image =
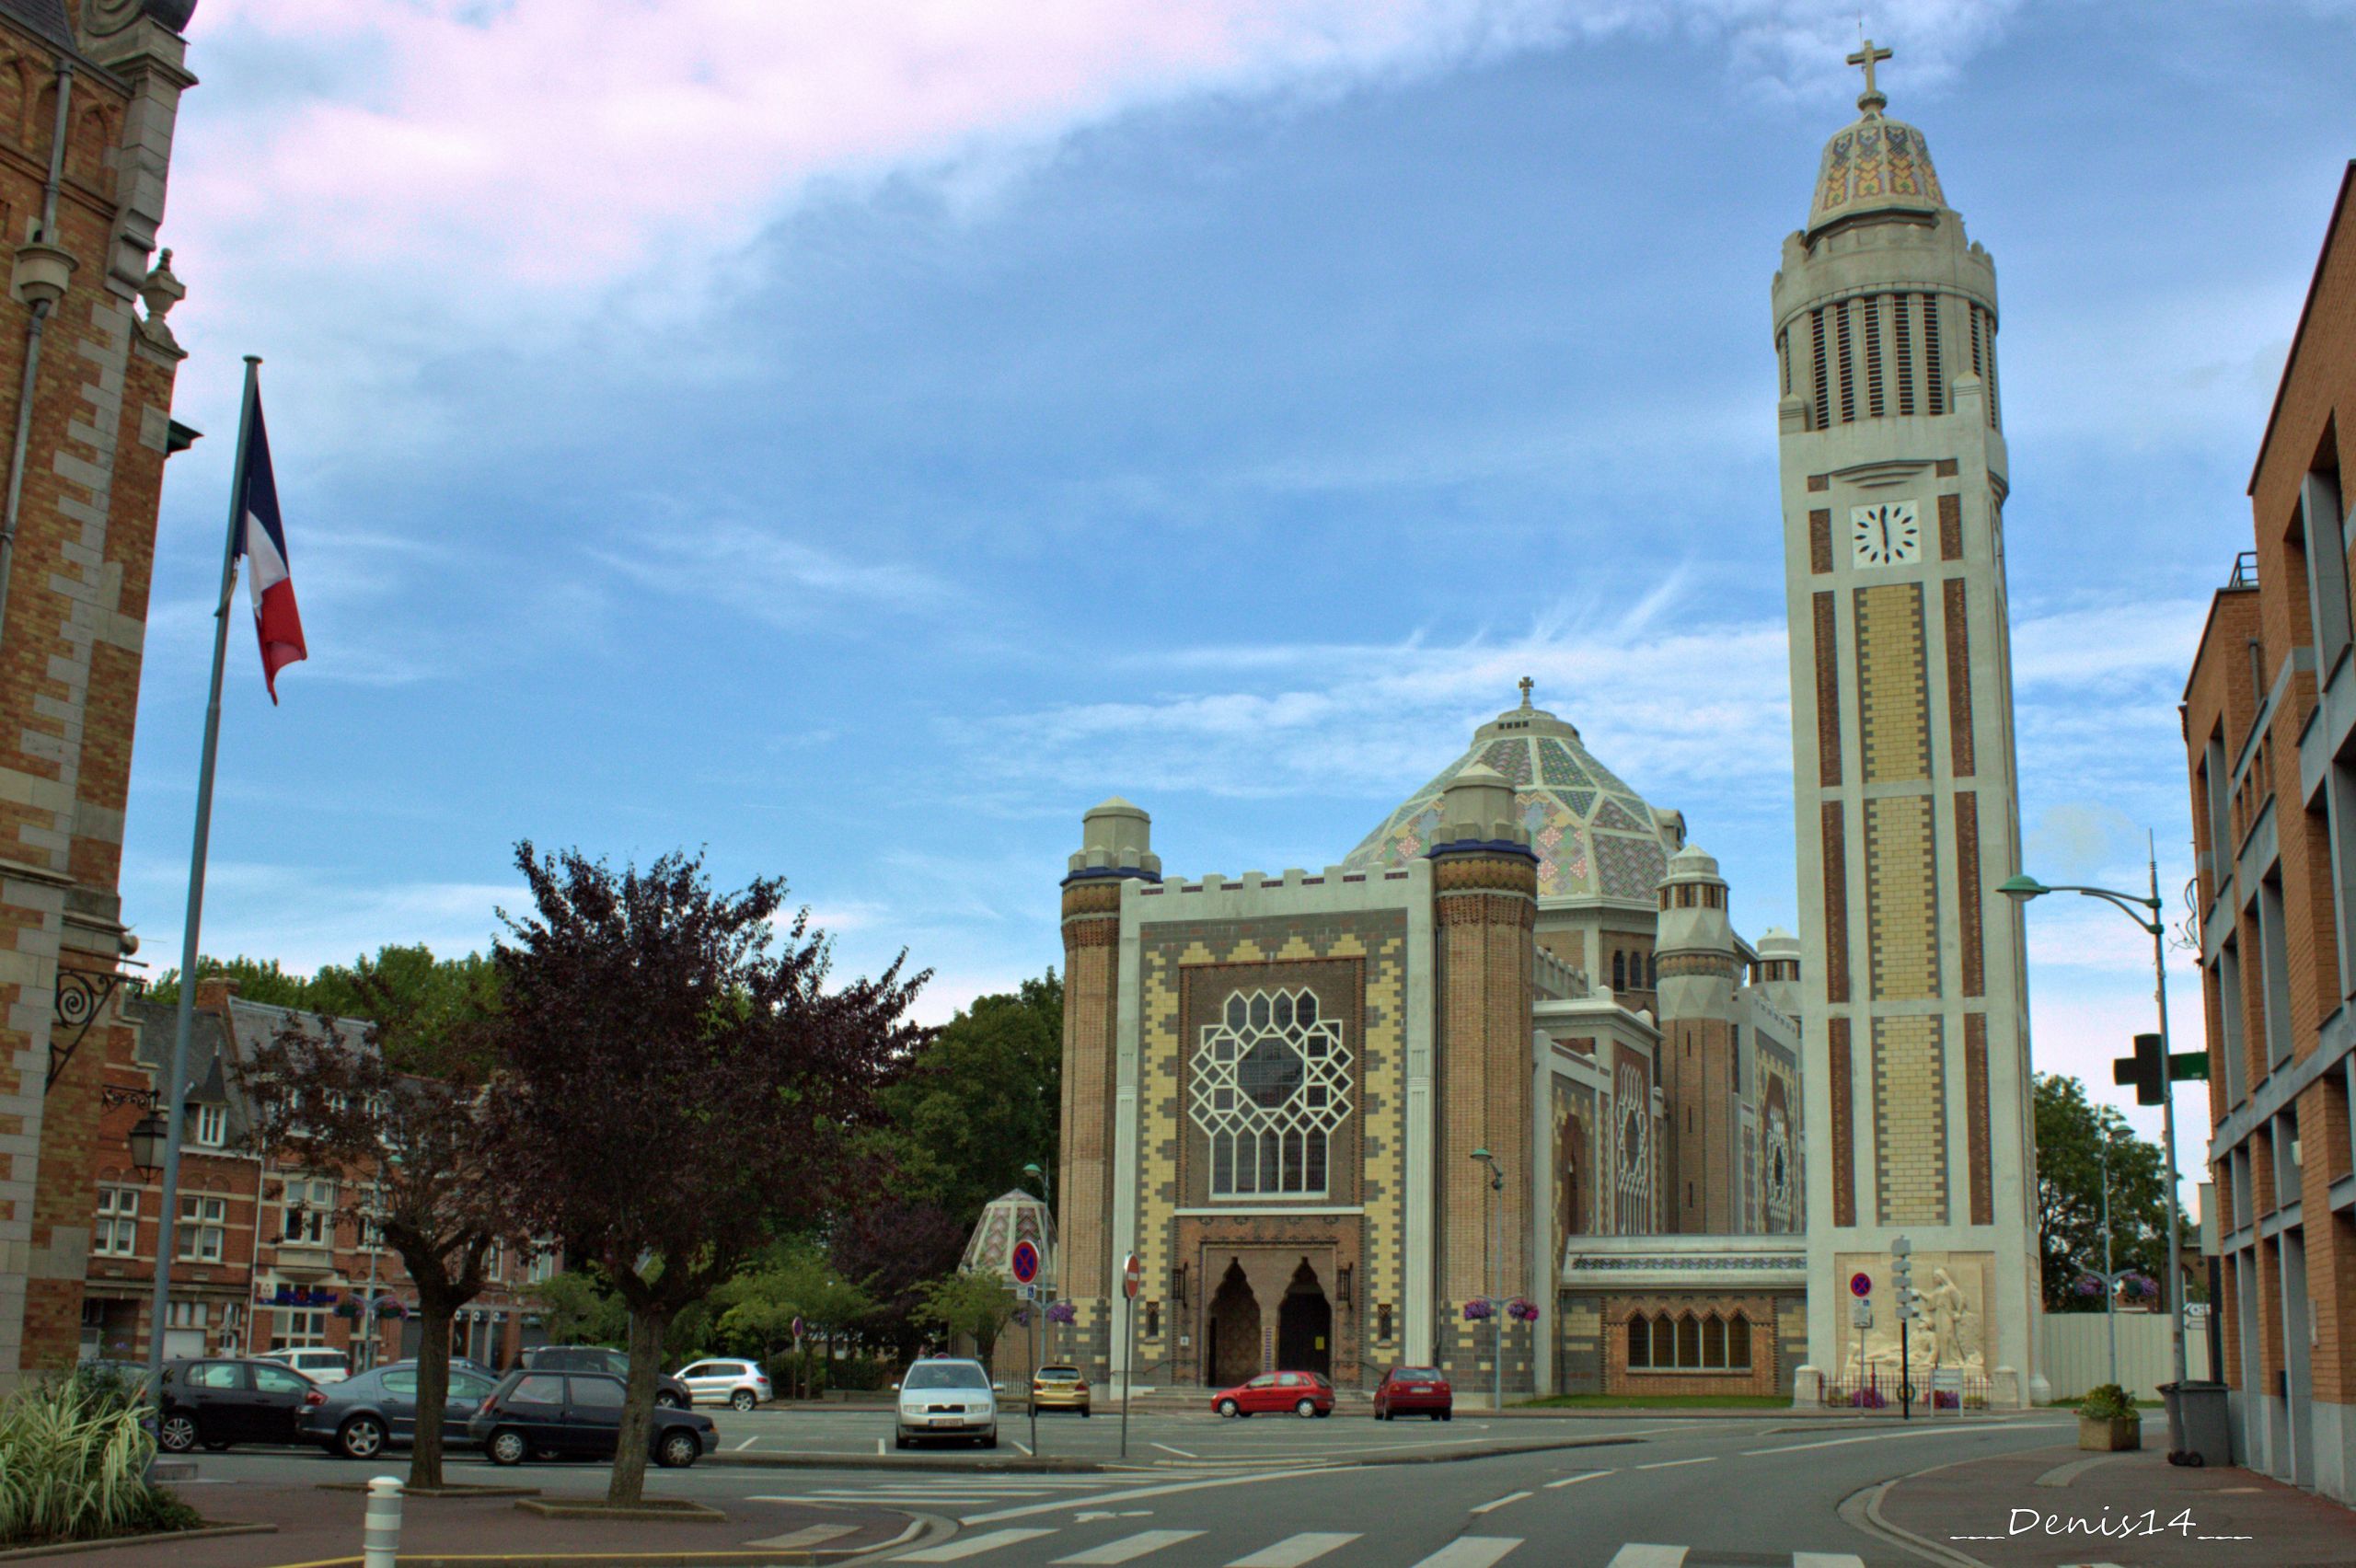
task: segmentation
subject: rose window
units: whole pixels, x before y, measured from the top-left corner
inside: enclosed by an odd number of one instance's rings
[[[1304,989],[1239,993],[1228,998],[1218,1021],[1204,1027],[1192,1074],[1192,1116],[1209,1139],[1212,1193],[1215,1196],[1322,1195],[1327,1191],[1329,1137],[1349,1116],[1350,1058],[1337,1023],[1322,1017],[1314,993]]]

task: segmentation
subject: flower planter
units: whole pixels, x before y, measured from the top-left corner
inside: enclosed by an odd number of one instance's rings
[[[2079,1419],[2079,1446],[2083,1451],[2121,1451],[2140,1449],[2140,1415],[2130,1415],[2108,1419],[2081,1415]]]

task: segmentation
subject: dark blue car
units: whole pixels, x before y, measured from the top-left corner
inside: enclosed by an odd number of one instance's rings
[[[419,1366],[415,1361],[394,1363],[324,1388],[325,1402],[306,1408],[299,1422],[302,1435],[337,1455],[360,1460],[375,1458],[389,1447],[408,1447],[415,1438]],[[470,1416],[497,1384],[497,1378],[456,1363],[450,1366],[443,1431],[445,1447],[473,1447],[468,1428]]]

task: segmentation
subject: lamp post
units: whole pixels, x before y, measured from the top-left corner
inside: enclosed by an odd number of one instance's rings
[[[1487,1281],[1489,1315],[1492,1325],[1493,1353],[1493,1410],[1502,1411],[1502,1327],[1496,1274],[1497,1262],[1497,1228],[1501,1221],[1502,1195],[1505,1181],[1501,1166],[1492,1152],[1482,1147],[1469,1156],[1488,1168],[1492,1217],[1484,1245]]]
[[[1060,1276],[1052,1274],[1041,1286],[1030,1305],[1031,1332],[1031,1353],[1026,1376],[1031,1384],[1026,1395],[1033,1452],[1037,1452],[1036,1399],[1037,1391],[1039,1322],[1045,1315],[1054,1292],[1053,1279]],[[1039,1161],[1025,1163],[1022,1174],[1037,1180],[1043,1205],[1046,1211],[1046,1229],[1051,1232],[1055,1230],[1052,1199],[1052,1190],[1050,1175]],[[1054,1267],[1060,1269],[1057,1252],[1051,1240],[1046,1253]],[[1054,1348],[1049,1332],[1049,1349]]]
[[[2125,914],[2154,939],[2154,998],[2158,1018],[2168,1237],[2168,1276],[2165,1297],[2169,1318],[2174,1379],[2180,1388],[2188,1377],[2183,1313],[2177,1159],[2165,969],[2165,927],[2162,918],[2154,847],[2148,857],[2150,885],[2148,896],[2083,885],[2046,885],[2023,873],[2006,880],[1997,890],[2022,905],[2050,893],[2074,893],[2107,902]],[[2181,1435],[2171,1421],[2171,1452],[2181,1447]]]

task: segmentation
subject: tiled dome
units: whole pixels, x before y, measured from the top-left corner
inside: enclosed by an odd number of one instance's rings
[[[1838,220],[1877,211],[1937,212],[1946,204],[1922,132],[1910,124],[1888,118],[1879,112],[1877,94],[1864,101],[1868,107],[1859,120],[1833,135],[1825,147],[1806,226],[1809,235]]]
[[[1456,775],[1473,767],[1490,767],[1514,784],[1518,807],[1538,856],[1541,899],[1600,897],[1651,902],[1667,869],[1669,849],[1678,834],[1664,835],[1660,814],[1587,751],[1576,728],[1552,712],[1533,708],[1525,694],[1523,705],[1478,728],[1472,748],[1399,807],[1345,859],[1349,868],[1399,867],[1426,853],[1440,826],[1442,792]]]

